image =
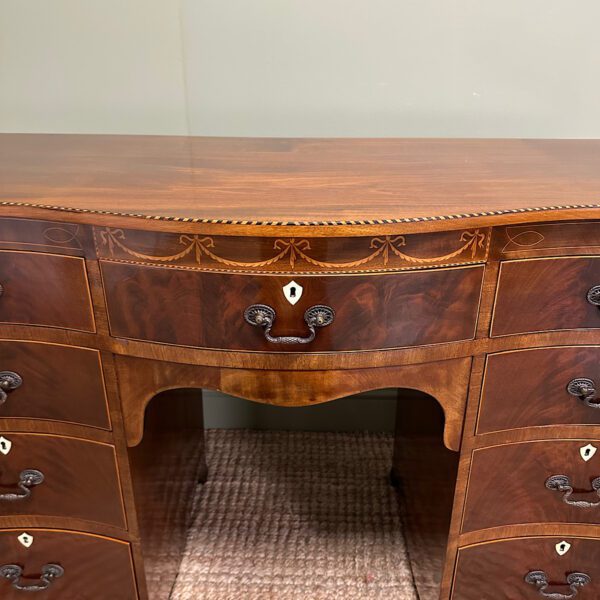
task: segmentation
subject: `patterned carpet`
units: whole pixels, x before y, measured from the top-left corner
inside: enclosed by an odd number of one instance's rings
[[[428,548],[420,549],[408,541],[413,565],[408,557],[405,535],[401,517],[409,503],[400,509],[397,494],[388,482],[392,451],[393,437],[387,434],[209,430],[206,437],[210,479],[198,489],[196,522],[190,531],[186,553],[171,596],[172,600],[375,600],[428,600],[434,597],[439,575],[431,576],[432,570],[441,570],[440,540],[427,539]],[[415,561],[426,565],[427,573],[419,572],[423,582],[415,581]]]

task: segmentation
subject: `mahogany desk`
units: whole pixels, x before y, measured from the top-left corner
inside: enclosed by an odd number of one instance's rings
[[[143,570],[168,549],[174,563],[161,565],[164,580],[175,577],[194,484],[206,476],[199,394],[160,395],[166,389],[210,388],[256,401],[285,405],[306,405],[383,387],[414,388],[434,396],[445,410],[445,445],[462,454],[440,599],[468,600],[600,598],[600,400],[596,390],[600,377],[600,141],[352,140],[233,139],[165,137],[28,135],[0,135],[0,595],[4,600],[22,598],[128,600],[154,596]]]

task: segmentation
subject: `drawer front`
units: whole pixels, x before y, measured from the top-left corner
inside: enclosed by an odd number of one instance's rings
[[[125,528],[125,517],[114,447],[106,444],[59,436],[15,433],[3,433],[0,442],[0,515],[30,515],[78,518]],[[37,485],[22,484],[25,479],[23,473],[28,470],[35,470],[43,473],[43,481]]]
[[[477,434],[534,426],[600,424],[600,376],[600,346],[584,347],[559,347],[514,351],[492,354],[487,357],[477,428]]]
[[[0,251],[0,283],[2,290],[0,297],[0,322],[7,323],[37,325],[73,329],[93,332],[95,330],[92,306],[84,260],[76,257],[30,252]]]
[[[107,403],[99,351],[95,350],[44,343],[9,341],[0,341],[0,380],[8,381],[10,387],[0,399],[0,418],[30,418],[68,422],[110,429]],[[16,380],[16,384],[9,383]]]
[[[441,269],[380,275],[314,276],[264,276],[215,273],[103,262],[102,270],[112,335],[121,337],[187,346],[259,351],[330,351],[387,348],[447,342],[473,338],[475,330],[483,270],[482,266]],[[309,331],[303,315],[313,305],[327,305],[335,311],[334,323],[316,330],[316,338],[308,344],[268,342],[265,338],[263,328],[250,325],[244,319],[244,310],[252,304],[264,304],[276,309],[276,318],[270,335],[306,337]],[[294,305],[286,299],[283,287],[293,281],[299,298]]]
[[[19,600],[30,597],[39,597],[47,600],[134,600],[138,598],[129,544],[118,540],[81,533],[40,529],[0,530],[0,575],[0,597],[4,600]],[[56,564],[62,571],[57,578],[50,578],[50,584],[45,583],[43,578],[44,566],[49,566],[51,570]],[[33,590],[18,590],[15,586],[36,586],[48,586],[37,593]],[[23,575],[17,579],[18,571],[7,569],[8,564],[17,566]],[[12,578],[6,578],[6,573],[12,573]],[[19,538],[25,541],[29,548],[21,542]]]
[[[600,309],[588,301],[587,296],[591,288],[600,285],[600,257],[574,257],[572,258],[552,258],[502,262],[501,266],[491,331],[491,336],[498,336],[530,332],[600,327]]]
[[[479,449],[473,452],[467,491],[462,530],[466,532],[505,525],[531,523],[571,523],[600,524],[600,451],[600,441],[580,440],[560,440],[518,443]],[[559,475],[565,477],[572,490],[572,495],[565,489],[547,488],[549,478]],[[584,502],[586,506],[573,505]]]
[[[574,581],[573,573],[581,573],[589,577],[591,581],[580,587],[576,587],[578,600],[595,600],[600,597],[600,540],[585,538],[561,538],[547,536],[496,541],[459,549],[451,600],[531,600],[544,598],[539,589],[544,587],[543,580],[547,579],[549,586],[543,590],[548,594],[563,594],[563,596],[545,596],[565,599],[575,597],[568,581]],[[545,575],[528,575],[540,571]]]

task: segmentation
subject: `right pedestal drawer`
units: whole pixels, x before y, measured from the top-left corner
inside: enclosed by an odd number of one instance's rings
[[[600,596],[600,540],[585,538],[564,538],[540,536],[536,537],[503,540],[463,547],[459,551],[451,600],[528,600],[547,598],[566,600],[577,597],[583,600],[597,600]]]
[[[600,346],[569,346],[510,351],[492,354],[487,357],[479,412],[476,429],[477,434],[536,426],[600,424],[600,399],[596,397],[600,384]]]
[[[487,447],[473,451],[466,496],[462,531],[466,532],[513,524],[570,523],[599,524],[600,518],[600,442],[580,439],[525,442]]]
[[[138,599],[129,544],[118,540],[82,533],[40,529],[0,531],[0,599],[5,600],[20,600],[31,597],[47,600],[134,600]]]
[[[498,336],[535,332],[600,327],[600,257],[566,257],[508,261],[502,262],[499,275],[497,292],[491,328],[491,336]]]

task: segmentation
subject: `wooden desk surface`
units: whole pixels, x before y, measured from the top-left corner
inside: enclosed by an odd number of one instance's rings
[[[223,223],[314,224],[367,224],[373,221],[402,222],[448,216],[503,214],[542,208],[587,209],[600,206],[600,140],[306,139],[262,138],[208,138],[196,137],[0,134],[0,202],[64,207],[88,211]]]
[[[452,140],[314,140],[0,134],[0,432],[7,437],[1,450],[12,453],[1,476],[27,501],[0,515],[0,560],[8,566],[23,564],[29,581],[43,561],[54,560],[67,573],[52,583],[51,598],[90,596],[102,580],[104,596],[133,600],[164,600],[179,569],[196,484],[206,479],[201,390],[210,389],[281,406],[309,405],[379,388],[415,389],[434,397],[443,409],[445,446],[461,452],[440,600],[475,600],[524,597],[545,589],[544,577],[566,589],[576,572],[582,598],[600,598],[600,527],[595,516],[569,497],[573,491],[595,495],[599,468],[600,237],[600,141]],[[17,598],[19,567],[0,579],[0,596]],[[402,470],[401,439],[397,437],[392,482],[413,475]],[[19,471],[26,464],[47,478],[38,486]],[[432,509],[441,506],[438,488],[428,495]],[[455,468],[438,485],[454,487]],[[22,541],[23,533],[36,540],[32,550]],[[400,401],[399,424],[407,415]],[[86,443],[87,453],[72,448]]]

